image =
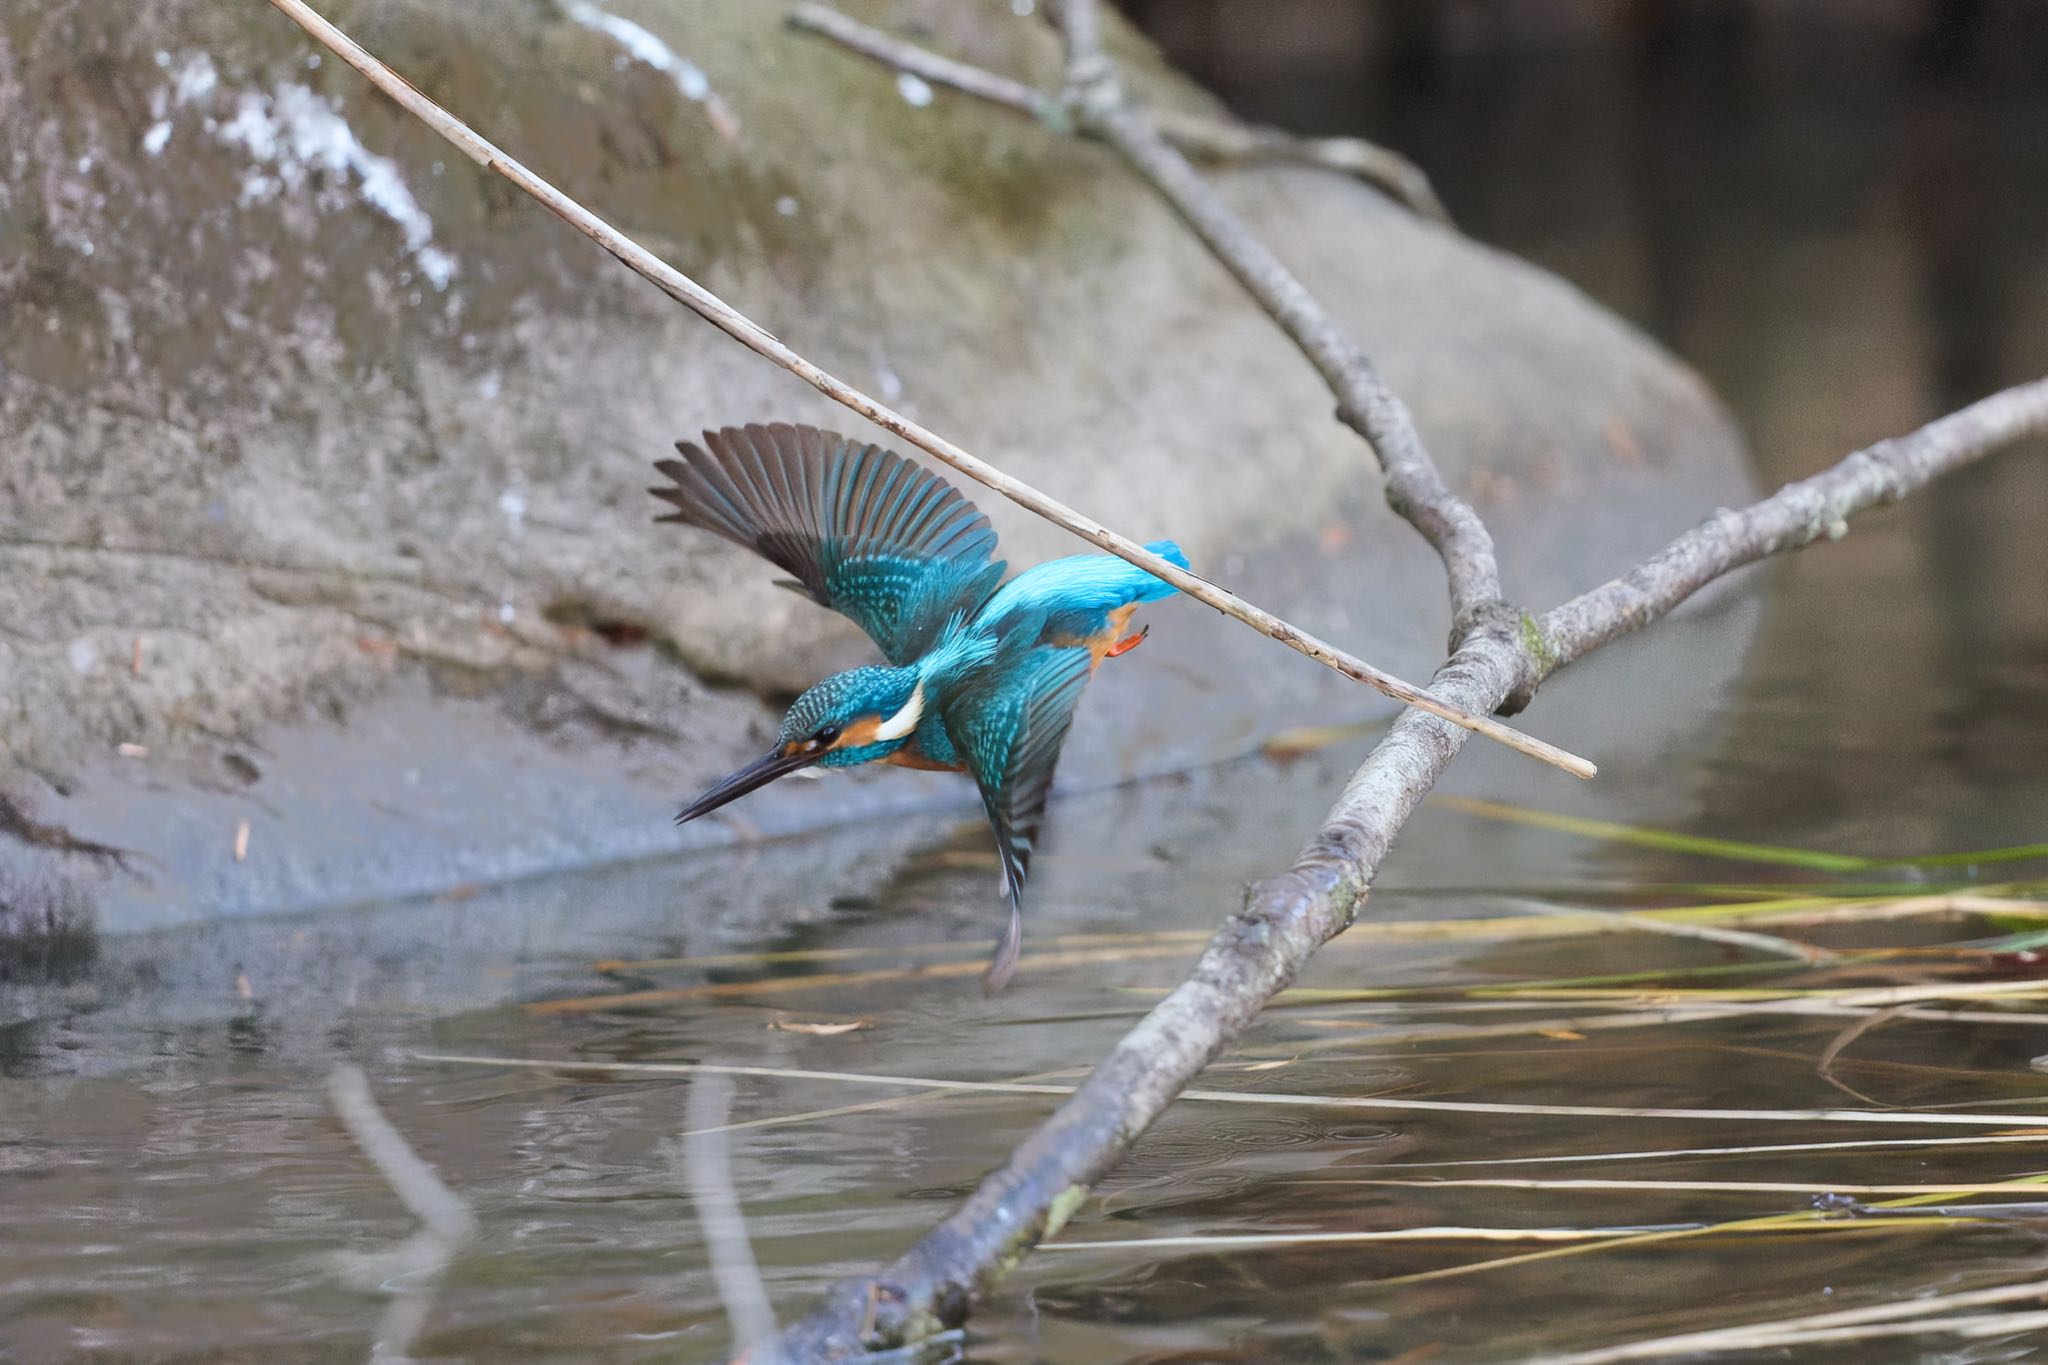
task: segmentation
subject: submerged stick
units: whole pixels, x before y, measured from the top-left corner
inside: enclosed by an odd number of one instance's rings
[[[452,1191],[416,1153],[376,1105],[363,1072],[356,1066],[346,1065],[335,1068],[327,1083],[331,1106],[358,1147],[377,1169],[401,1201],[426,1229],[447,1243],[457,1244],[475,1234],[475,1220],[465,1201]]]
[[[379,1323],[370,1358],[372,1364],[404,1361],[431,1312],[440,1280],[464,1244],[474,1236],[477,1223],[468,1205],[422,1160],[377,1106],[363,1071],[354,1065],[337,1066],[326,1080],[330,1105],[354,1142],[421,1226],[413,1236],[386,1252],[345,1258],[342,1265],[367,1288],[397,1284],[392,1301]]]
[[[736,1348],[743,1352],[774,1334],[777,1323],[750,1243],[732,1178],[727,1123],[735,1087],[729,1075],[715,1072],[700,1076],[691,1087],[685,1111],[688,1131],[682,1139],[678,1172],[691,1195],[719,1295],[728,1315]]]
[[[509,181],[653,284],[744,345],[870,421],[1056,525],[1162,579],[1189,596],[1342,674],[1409,706],[1437,716],[1581,778],[1595,776],[1595,764],[1404,681],[1324,641],[1199,576],[1182,569],[970,453],[813,364],[763,328],[482,137],[332,25],[301,0],[269,2],[477,164]]]

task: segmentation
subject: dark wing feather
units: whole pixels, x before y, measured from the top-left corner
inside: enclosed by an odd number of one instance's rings
[[[1028,649],[1013,665],[992,667],[983,676],[987,682],[964,689],[946,707],[943,722],[977,781],[996,837],[1010,917],[985,981],[989,990],[999,990],[1014,968],[1021,939],[1020,900],[1055,767],[1081,692],[1090,675],[1092,658],[1088,649],[1044,646]]]
[[[698,526],[746,546],[795,577],[794,588],[856,621],[896,665],[910,662],[930,648],[952,615],[977,609],[993,590],[1005,566],[990,562],[997,539],[985,515],[951,485],[891,451],[805,426],[772,423],[705,432],[702,445],[678,442],[679,458],[656,464],[671,484],[649,490],[677,510],[659,519]]]

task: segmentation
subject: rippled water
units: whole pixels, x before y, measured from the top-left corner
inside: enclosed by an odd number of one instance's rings
[[[402,962],[358,970],[347,998],[258,998],[234,1016],[136,993],[89,998],[46,987],[42,1020],[0,1033],[0,1356],[20,1361],[341,1360],[365,1357],[386,1296],[345,1282],[335,1258],[400,1241],[414,1225],[325,1108],[320,1081],[336,1059],[361,1060],[390,1119],[475,1207],[482,1229],[440,1287],[415,1350],[423,1357],[537,1361],[717,1359],[726,1333],[676,1156],[688,1094],[681,1078],[597,1076],[576,1063],[693,1061],[914,1077],[999,1080],[1066,1071],[1096,1055],[1194,954],[1191,940],[1094,948],[1050,936],[1202,930],[1315,814],[1368,741],[1361,737],[1285,767],[1261,760],[1060,803],[1030,946],[1065,965],[1027,965],[1017,988],[991,1003],[974,991],[990,869],[973,825],[936,820],[925,843],[870,887],[817,886],[809,924],[755,948],[848,953],[830,961],[596,967],[520,918],[519,903],[645,907],[637,929],[607,937],[619,953],[658,958],[666,915],[689,913],[703,869],[655,865],[504,893],[511,926],[476,950],[528,1000],[654,990],[637,1004],[554,1013],[509,1006],[447,1016],[409,994]],[[1972,1133],[1966,1130],[1189,1104],[1176,1108],[1048,1251],[1035,1255],[974,1321],[976,1360],[1491,1360],[2036,1276],[2045,1252],[2033,1220],[1674,1242],[1398,1285],[1394,1278],[1533,1248],[1463,1241],[1087,1249],[1100,1241],[1433,1227],[1630,1229],[1806,1209],[1805,1193],[1410,1188],[1349,1183],[1370,1178],[1488,1174],[1849,1183],[1995,1180],[2042,1166],[2037,1146],[1959,1145],[1495,1167],[1446,1164],[1511,1157]],[[1651,778],[1624,776],[1582,809],[1626,820],[1645,780],[1694,791],[1693,831],[1892,856],[2042,838],[2048,783],[2048,708],[1991,662],[1939,670],[1936,659],[2048,659],[2048,630],[2009,615],[1959,657],[1946,640],[1892,630],[1884,666],[1942,693],[1916,699],[1914,724],[1836,705],[1840,672],[1870,667],[1859,653],[1819,654],[1801,624],[1880,614],[1858,576],[1821,554],[1769,581],[1765,641],[1721,700],[1722,741]],[[1273,1012],[1207,1085],[1298,1094],[1585,1105],[1760,1108],[1855,1104],[1815,1073],[1841,1018],[1766,1016],[1633,1029],[1374,1044],[1374,1029],[1531,1019],[1530,1011],[1480,1015],[1438,1002],[1302,1005]],[[787,1312],[909,1242],[1048,1111],[1037,1095],[939,1095],[824,1080],[742,1077],[729,1141],[736,1189],[774,1301]],[[1811,874],[1618,846],[1484,820],[1441,805],[1424,811],[1400,846],[1372,913],[1381,920],[1525,914],[1537,902],[1672,905],[1657,885],[1704,880],[1814,883]],[[1722,945],[1641,933],[1544,939],[1385,941],[1353,934],[1331,946],[1304,982],[1319,987],[1458,985],[1766,961]],[[1897,1020],[1857,1041],[1839,1077],[1883,1104],[2013,1103],[2048,1111],[2048,1086],[2027,1067],[2048,1040],[2037,1026]],[[2027,1359],[2036,1347],[2013,1338],[1965,1345],[1844,1346],[1832,1359]],[[1838,944],[1906,943],[1992,931],[1904,922],[1808,931]],[[1910,515],[1867,537],[1878,563],[1913,560],[1926,541]],[[507,1070],[418,1060],[421,1053],[557,1059],[561,1069]],[[1766,971],[1707,984],[1885,983],[1868,970],[1821,979]],[[1507,761],[1473,754],[1454,790],[1483,797]],[[862,981],[908,960],[968,963],[967,974]],[[796,840],[709,859],[807,856]],[[122,941],[105,950],[128,968],[148,952]]]
[[[1054,937],[1208,930],[1249,880],[1281,865],[1371,740],[1362,735],[1284,766],[1262,758],[1057,803],[1055,840],[1035,883],[1030,960],[1009,995],[985,1002],[972,978],[993,923],[986,836],[968,816],[920,815],[879,838],[860,828],[488,892],[469,902],[375,907],[208,940],[112,940],[90,972],[60,961],[7,965],[27,1022],[0,1027],[0,1361],[364,1360],[399,1281],[352,1284],[338,1257],[388,1248],[416,1227],[326,1107],[321,1082],[337,1060],[361,1062],[388,1117],[474,1208],[481,1226],[430,1299],[417,1356],[482,1361],[721,1359],[727,1335],[679,1162],[689,1086],[680,1077],[599,1075],[593,1063],[678,1061],[954,1080],[1063,1076],[1097,1056],[1194,957],[1195,937],[1138,943]],[[967,1351],[988,1362],[1497,1361],[2041,1277],[2041,1215],[1671,1239],[1406,1282],[1401,1278],[1564,1244],[1428,1239],[1220,1246],[1100,1244],[1305,1233],[1674,1227],[1809,1210],[1812,1193],[1855,1183],[1987,1182],[2044,1168],[2048,1141],[1620,1158],[1622,1152],[1970,1135],[1987,1129],[1185,1103],[1173,1110],[1050,1248],[1032,1257],[975,1317]],[[1596,743],[1603,727],[1654,726],[1635,761],[1543,803],[1571,813],[1789,846],[1900,858],[2048,839],[2048,464],[2035,449],[1997,463],[1756,580],[1718,614],[1761,611],[1753,645],[1685,722],[1632,720],[1661,660],[1722,648],[1706,620],[1633,643],[1554,685],[1566,743]],[[1300,1095],[1632,1107],[1757,1109],[1863,1105],[1818,1073],[1844,1017],[1778,1014],[1600,1030],[1569,1025],[1580,1004],[1485,1013],[1443,996],[1276,1009],[1204,1085]],[[735,1188],[775,1306],[787,1314],[910,1243],[1048,1112],[1052,1099],[745,1075],[728,1141]],[[1576,838],[1435,806],[1403,836],[1369,914],[1379,920],[1525,915],[1558,904],[1665,907],[1698,898],[1684,883],[1823,884],[1815,873]],[[1683,985],[1881,985],[1944,979],[1925,958],[1798,976],[1733,946],[1650,934],[1393,940],[1354,932],[1324,952],[1302,984],[1326,988],[1450,987],[1758,963],[1757,973],[1660,979]],[[1787,336],[1787,304],[1719,298],[1705,359],[1761,440],[1765,478],[1786,478],[1923,415],[1943,393],[1899,354],[1865,355],[1864,386],[1846,395],[1788,342],[1786,368],[1743,367],[1712,336]],[[1834,1077],[1879,1104],[2048,1113],[2041,1023],[1897,1017],[1847,1044]],[[1798,1360],[2010,1361],[2048,1356],[2032,1334],[1801,1345]],[[1480,1175],[1796,1183],[1799,1190],[1417,1188],[1363,1180]],[[2003,932],[1988,922],[1900,920],[1799,930],[1838,947],[1945,942]],[[720,917],[739,952],[841,952],[831,959],[633,965],[676,951],[672,923]],[[476,966],[471,994],[422,975],[387,931],[428,918]],[[830,871],[777,896],[774,933],[753,933],[729,889],[766,859]],[[203,1000],[151,992],[153,960],[213,954],[223,995]],[[1446,788],[1467,797],[1502,796],[1518,761],[1472,751]],[[1831,275],[1837,307],[1813,331],[1855,353],[1857,281]],[[1545,1031],[1424,1039],[1387,1032],[1534,1020]],[[557,1012],[504,1004],[628,992],[645,999]],[[1844,230],[1865,247],[1889,240],[1880,197]],[[538,1071],[422,1060],[428,1053],[554,1060]],[[2048,875],[2038,863],[1941,874],[1976,882]],[[912,961],[963,964],[957,973],[862,978]],[[2018,958],[1970,967],[1971,981],[2032,969]],[[357,951],[336,950],[334,924],[355,925]],[[1460,1164],[1599,1154],[1579,1163]],[[239,973],[250,999],[222,1005]]]

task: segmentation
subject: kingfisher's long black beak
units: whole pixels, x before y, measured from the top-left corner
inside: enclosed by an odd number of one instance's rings
[[[680,825],[716,809],[785,775],[816,764],[824,756],[822,751],[785,753],[779,748],[726,777],[705,792],[678,814],[674,822]]]

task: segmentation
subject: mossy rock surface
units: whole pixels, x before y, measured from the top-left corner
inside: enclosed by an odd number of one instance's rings
[[[652,522],[648,465],[701,426],[781,418],[874,433],[683,310],[399,111],[265,5],[16,0],[0,12],[0,726],[8,789],[46,820],[156,859],[155,891],[109,890],[146,919],[310,906],[675,846],[661,809],[765,740],[773,699],[864,653],[849,626],[770,586],[771,573],[732,547]],[[776,4],[673,0],[568,5],[392,0],[331,5],[331,18],[501,145],[822,364],[1050,493],[1141,539],[1175,535],[1202,570],[1382,663],[1424,677],[1446,631],[1440,570],[1380,500],[1376,467],[1308,366],[1113,154],[957,96],[915,103],[879,68],[784,26]],[[1491,516],[1514,593],[1534,607],[1592,584],[1747,487],[1740,442],[1696,377],[1557,280],[1388,205],[1356,182],[1295,168],[1224,171],[1225,192],[1332,307],[1408,399],[1448,476]],[[1241,752],[1271,727],[1370,707],[1346,685],[1201,610],[1169,603],[1153,642],[1092,698],[1067,769],[1082,782]],[[1045,26],[994,3],[852,3],[854,14],[992,68],[1052,84],[1058,60]],[[1013,565],[1076,548],[1064,535],[984,493]],[[426,844],[407,792],[504,809]],[[1135,87],[1148,98],[1196,105],[1203,99],[1125,35]],[[245,866],[220,827],[258,824]],[[64,861],[10,844],[0,857]]]

